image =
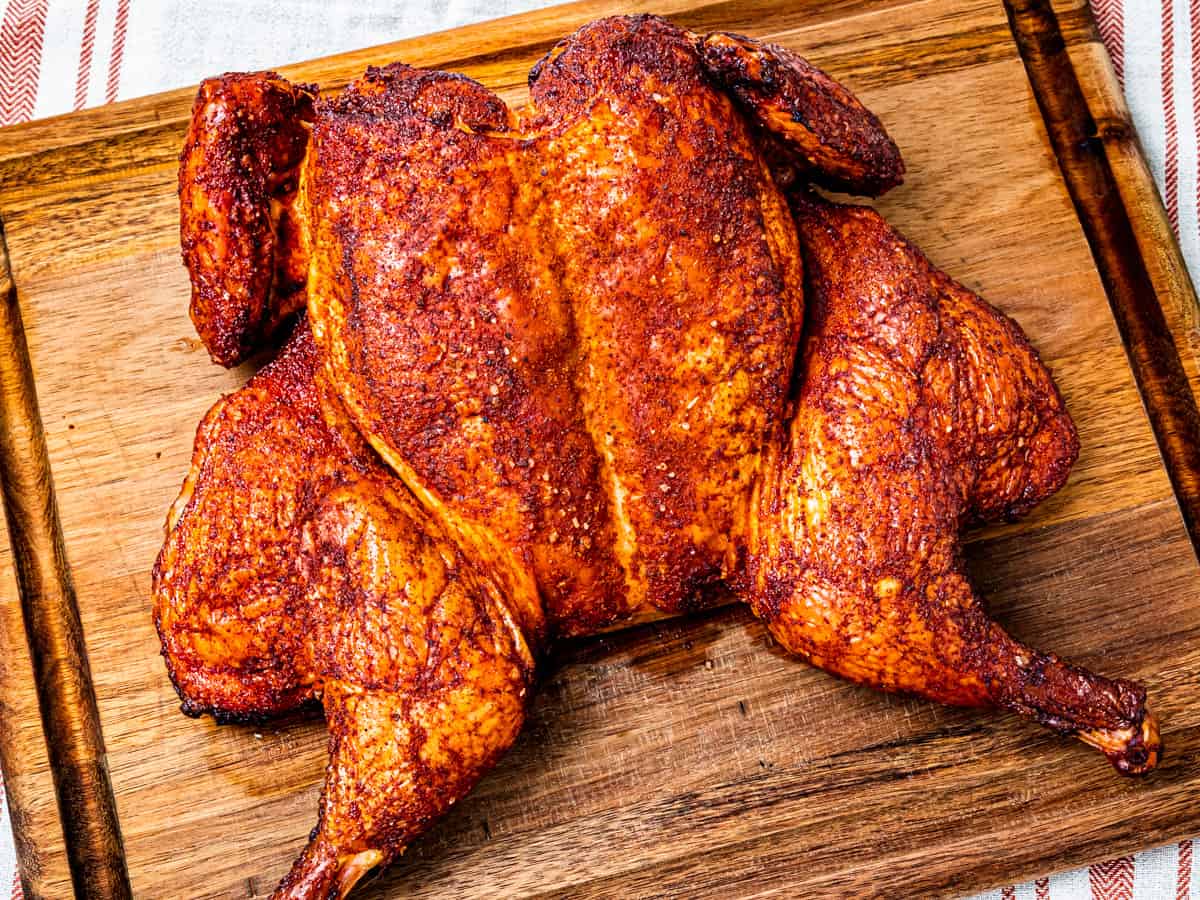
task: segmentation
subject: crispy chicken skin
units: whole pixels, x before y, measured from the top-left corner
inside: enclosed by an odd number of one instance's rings
[[[303,625],[297,618],[297,596],[304,586],[291,565],[299,550],[301,529],[326,491],[352,477],[384,471],[341,412],[333,395],[324,397],[314,378],[321,369],[309,328],[302,324],[280,355],[240,390],[218,401],[199,425],[191,469],[167,520],[167,537],[153,570],[154,614],[169,672],[189,714],[211,713],[222,721],[254,719],[286,711],[315,696],[298,660]],[[341,417],[341,430],[326,423],[327,415]]]
[[[489,91],[462,77],[393,65],[370,73],[320,110],[306,173],[315,230],[310,303],[314,329],[345,401],[367,438],[413,490],[477,548],[503,547],[519,570],[535,569],[553,620],[569,631],[585,631],[628,614],[605,497],[599,486],[599,458],[585,429],[574,388],[576,361],[570,339],[570,315],[532,214],[541,199],[532,192],[537,176],[521,157],[519,143],[489,133],[505,127],[507,110]]]
[[[323,389],[312,336],[302,321],[280,356],[239,391],[219,401],[199,427],[192,471],[168,519],[168,538],[154,570],[155,617],[169,671],[188,714],[212,713],[219,721],[254,721],[321,698],[329,725],[330,757],[319,822],[309,846],[279,889],[279,897],[341,897],[366,870],[388,861],[470,788],[510,745],[523,721],[537,647],[526,638],[541,633],[540,609],[515,605],[483,567],[473,565],[379,461],[346,420],[337,400]]]
[[[436,818],[472,788],[510,746],[521,727],[534,673],[534,650],[524,636],[538,629],[537,623],[520,619],[486,568],[473,565],[396,480],[365,479],[336,488],[323,499],[304,531],[298,566],[307,584],[305,662],[321,689],[330,738],[329,759],[318,824],[307,848],[277,891],[276,897],[306,898],[343,896],[365,872],[395,857]]]
[[[185,263],[192,277],[191,318],[214,361],[228,367],[238,363],[276,331],[287,316],[303,308],[307,265],[304,227],[294,219],[297,206],[297,168],[304,155],[315,92],[312,86],[291,84],[272,72],[248,75],[232,74],[204,81],[197,96],[180,161],[181,244]]]
[[[531,73],[531,105],[513,114],[487,89],[462,77],[395,66],[373,71],[318,111],[305,173],[314,237],[310,308],[315,332],[348,408],[372,444],[405,481],[480,544],[501,542],[530,559],[552,623],[560,634],[587,633],[648,605],[678,611],[718,586],[744,522],[764,434],[782,413],[802,312],[800,263],[793,224],[746,118],[707,74],[698,37],[651,16],[594,22],[556,47]],[[889,143],[877,122],[864,120],[868,143]]]
[[[800,390],[784,441],[760,485],[747,566],[739,590],[784,646],[825,669],[859,682],[959,705],[995,705],[1022,713],[1061,733],[1074,734],[1105,752],[1119,771],[1138,774],[1154,767],[1159,751],[1157,728],[1140,686],[1097,676],[1018,643],[990,619],[966,577],[958,537],[965,523],[1018,516],[1061,487],[1078,452],[1077,435],[1048,372],[1015,324],[933,266],[869,208],[835,205],[798,192],[793,203],[804,253],[809,310]]]
[[[538,656],[555,637],[593,633],[648,607],[682,612],[721,594],[746,601],[786,648],[852,680],[957,704],[1002,706],[1095,745],[1128,775],[1152,769],[1161,747],[1140,686],[1102,678],[1019,644],[989,619],[964,574],[958,536],[966,524],[1020,515],[1064,484],[1079,444],[1051,377],[1016,325],[943,274],[869,209],[835,205],[806,192],[806,182],[875,195],[901,182],[904,163],[880,123],[846,89],[787,50],[732,34],[696,35],[650,15],[598,20],[558,44],[531,72],[531,104],[516,111],[466,77],[396,65],[372,70],[338,95],[324,100],[271,74],[227,75],[202,86],[180,168],[181,210],[196,327],[216,360],[230,364],[255,351],[301,302],[309,311],[278,358],[206,416],[154,575],[155,613],[170,673],[188,711],[232,719],[269,715],[320,697],[330,726],[330,758],[317,828],[276,897],[343,897],[365,872],[392,859],[492,767],[519,731]]]
[[[726,32],[707,35],[700,46],[703,62],[708,73],[727,88],[752,114],[759,125],[778,139],[773,145],[810,180],[830,189],[875,197],[903,182],[904,165],[897,148],[874,115],[844,87],[788,49]]]

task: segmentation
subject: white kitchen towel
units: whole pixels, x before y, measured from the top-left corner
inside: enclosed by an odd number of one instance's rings
[[[548,5],[544,0],[434,0],[428,3],[391,0],[0,0],[0,126],[193,84],[222,70],[267,68],[378,44]],[[1126,92],[1130,108],[1191,272],[1200,274],[1200,180],[1197,135],[1200,124],[1200,0],[1093,0],[1098,23]],[[1200,857],[1190,840],[980,895],[994,900],[1200,900]],[[20,897],[8,815],[0,816],[0,895],[11,883],[13,898]]]

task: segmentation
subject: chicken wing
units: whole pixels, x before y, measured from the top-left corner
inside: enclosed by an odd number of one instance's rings
[[[775,141],[772,145],[788,160],[799,167],[805,178],[831,189],[876,197],[901,183],[905,169],[898,149],[878,120],[847,89],[788,49],[730,33],[713,33],[704,38],[700,45],[703,62],[710,75],[723,84]]]
[[[304,307],[307,267],[306,228],[295,219],[303,205],[299,201],[298,167],[304,155],[315,93],[313,86],[292,84],[272,72],[226,75],[204,81],[197,96],[180,161],[181,249],[192,280],[190,317],[214,360],[226,367],[236,365],[276,332],[287,317]]]
[[[510,746],[521,727],[534,672],[534,651],[526,636],[538,627],[515,616],[496,583],[469,562],[397,482],[394,489],[377,479],[366,479],[334,489],[315,511],[305,531],[300,565],[307,581],[307,662],[321,685],[329,735],[329,759],[318,824],[309,845],[274,895],[278,898],[342,897],[370,868],[387,863],[464,795]]]

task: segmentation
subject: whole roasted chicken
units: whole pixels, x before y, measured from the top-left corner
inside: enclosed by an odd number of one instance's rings
[[[1139,685],[1103,678],[1020,644],[989,618],[966,576],[958,537],[965,524],[1018,516],[1064,485],[1078,438],[1049,374],[1016,325],[937,269],[869,208],[831,203],[808,186],[875,195],[901,182],[903,162],[881,125],[845,88],[785,49],[731,34],[696,35],[652,16],[595,21],[559,44],[530,73],[531,102],[518,112],[463,76],[394,65],[375,70],[329,99],[270,73],[225,75],[201,86],[180,167],[182,234],[195,325],[216,361],[230,366],[291,329],[280,355],[206,415],[154,574],[155,616],[170,673],[187,713],[235,721],[267,717],[320,697],[329,723],[330,758],[317,828],[276,897],[343,897],[366,871],[394,858],[496,763],[520,729],[539,657],[553,638],[592,633],[648,608],[679,613],[728,597],[747,602],[784,646],[822,668],[860,682],[951,703],[1011,709],[1100,748],[1122,773],[1142,773],[1156,765],[1161,743]]]

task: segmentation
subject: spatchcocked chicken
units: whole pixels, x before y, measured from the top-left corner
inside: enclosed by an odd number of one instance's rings
[[[520,729],[539,657],[554,638],[592,633],[648,608],[681,613],[726,597],[746,602],[787,649],[854,681],[961,705],[1004,707],[1098,747],[1125,774],[1152,769],[1161,746],[1140,686],[1106,679],[1019,644],[990,619],[965,575],[958,534],[969,523],[1016,517],[1062,486],[1078,451],[1075,430],[1049,374],[1016,325],[937,269],[869,208],[830,203],[809,185],[874,196],[901,182],[904,165],[878,120],[841,86],[787,50],[729,34],[696,35],[652,16],[598,20],[559,44],[530,73],[531,103],[518,111],[463,76],[394,65],[375,70],[329,99],[270,73],[221,76],[201,86],[181,162],[182,245],[193,286],[192,319],[215,360],[230,366],[291,329],[278,357],[206,415],[154,575],[155,615],[169,670],[186,712],[231,721],[260,719],[320,698],[329,723],[330,758],[317,828],[276,897],[344,896],[365,872],[394,858],[496,763]]]

